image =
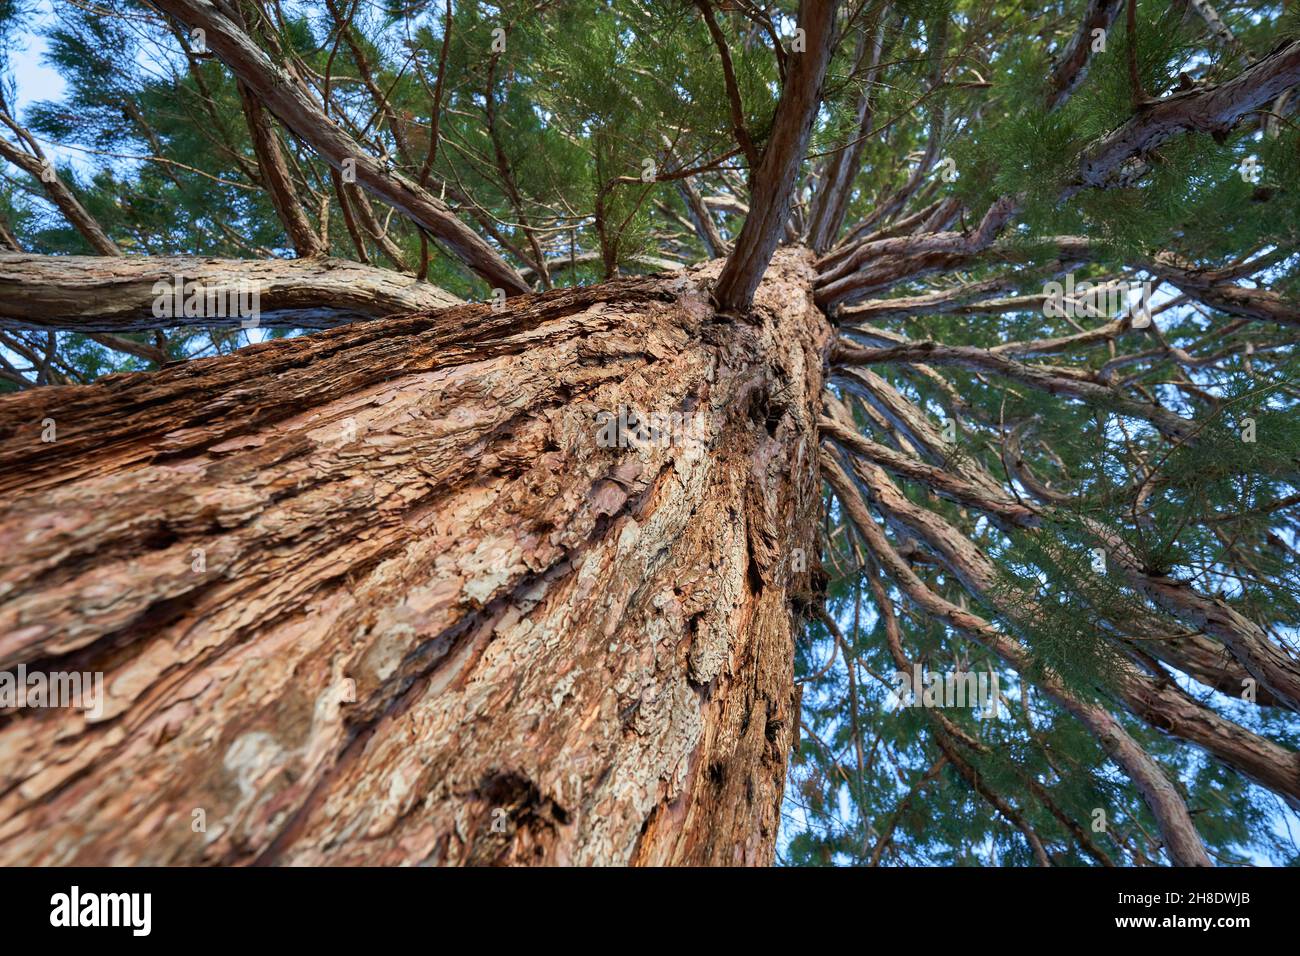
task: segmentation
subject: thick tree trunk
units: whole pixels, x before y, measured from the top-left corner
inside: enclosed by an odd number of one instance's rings
[[[46,388],[0,401],[0,670],[104,672],[102,713],[32,708],[0,716],[0,863],[768,863],[772,857],[787,756],[799,725],[791,659],[798,613],[813,589],[820,490],[816,425],[830,330],[813,303],[811,256],[793,249],[777,254],[744,320],[713,312],[707,287],[719,267],[518,298],[498,313],[478,304],[251,346],[237,354],[79,388]],[[684,414],[685,425],[626,447],[601,447],[621,409]]]

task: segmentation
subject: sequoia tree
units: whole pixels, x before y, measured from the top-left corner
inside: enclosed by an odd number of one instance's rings
[[[1300,234],[1300,18],[1276,3],[1187,0],[1063,0],[1033,5],[965,0],[265,3],[260,0],[115,0],[91,7],[0,0],[0,161],[0,609],[0,861],[66,864],[657,864],[944,863],[1200,865],[1300,858],[1290,828],[1300,808],[1299,418]],[[35,42],[67,88],[45,91],[13,64]]]

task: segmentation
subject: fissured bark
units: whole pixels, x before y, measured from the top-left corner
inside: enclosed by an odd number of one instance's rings
[[[718,267],[514,298],[500,312],[483,305],[360,324],[83,387],[38,389],[0,401],[0,670],[103,671],[106,695],[102,713],[32,708],[0,715],[0,862],[55,864],[299,863],[767,864],[772,857],[786,762],[799,719],[791,659],[799,612],[815,584],[819,503],[816,424],[830,328],[813,303],[811,257],[799,249],[778,252],[746,317],[716,315],[708,295]],[[620,408],[679,415],[662,439],[604,448]]]

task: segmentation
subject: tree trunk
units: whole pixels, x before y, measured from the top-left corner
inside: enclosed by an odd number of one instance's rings
[[[708,301],[718,262],[694,271],[520,297],[498,312],[481,305],[356,325],[85,387],[40,389],[0,401],[0,670],[104,672],[103,712],[31,708],[0,716],[0,862],[58,864],[295,863],[768,864],[773,854],[786,761],[799,724],[792,655],[799,614],[816,585],[820,494],[816,425],[830,330],[813,301],[811,256],[791,249],[777,254],[745,319],[716,314]],[[684,416],[664,435],[632,436],[631,447],[605,447],[621,408]]]

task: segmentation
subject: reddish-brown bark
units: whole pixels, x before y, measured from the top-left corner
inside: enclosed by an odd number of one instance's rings
[[[1100,30],[1104,34],[1110,28],[1125,0],[1089,0],[1079,27],[1057,59],[1048,82],[1047,106],[1050,110],[1059,107],[1081,85],[1086,76],[1096,43],[1094,31]]]
[[[0,401],[0,666],[104,672],[107,703],[98,720],[70,710],[28,710],[0,718],[0,859],[7,863],[769,863],[787,759],[798,721],[792,655],[798,611],[812,592],[819,502],[816,426],[830,328],[812,302],[810,258],[797,250],[777,255],[746,318],[719,316],[707,302],[715,268],[519,298],[499,313],[481,305],[358,325],[79,388],[45,388]],[[697,415],[699,443],[599,448],[597,414],[620,406]],[[56,423],[56,441],[41,441],[45,420]]]

